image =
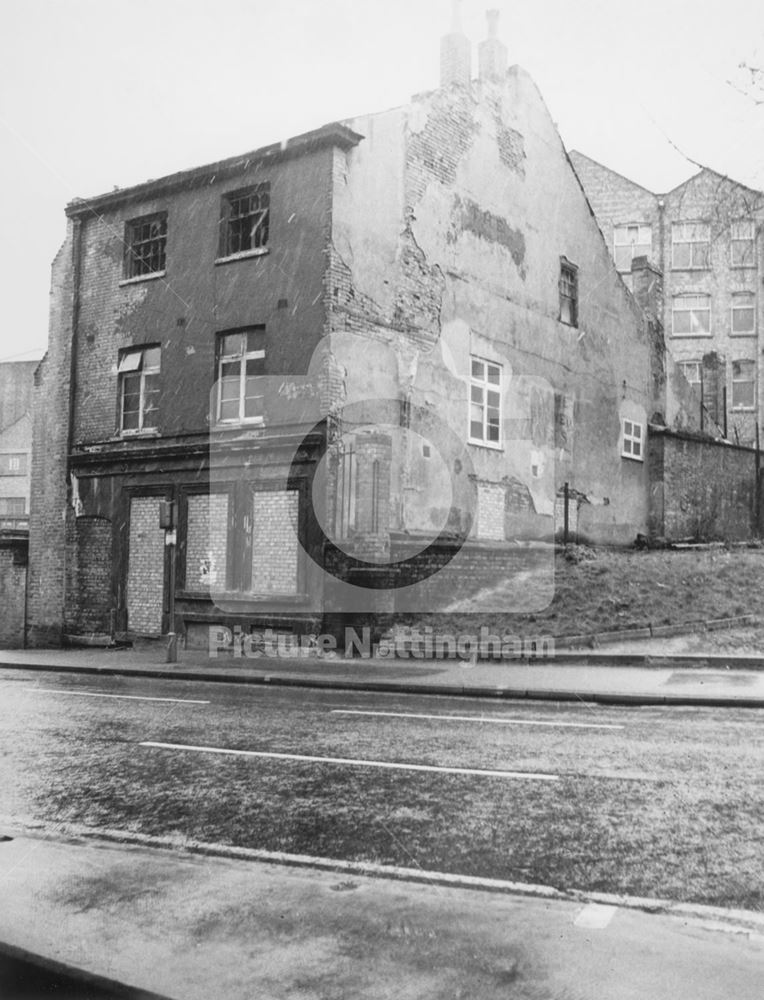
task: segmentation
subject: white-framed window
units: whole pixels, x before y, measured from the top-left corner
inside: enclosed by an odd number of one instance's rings
[[[159,212],[154,214],[127,221],[125,231],[125,278],[129,279],[148,275],[164,273],[166,265],[167,212]]]
[[[732,409],[753,409],[755,405],[755,361],[751,360],[732,361]]]
[[[672,267],[676,269],[707,269],[710,265],[710,224],[703,222],[679,222],[672,224]]]
[[[155,345],[125,350],[120,353],[118,368],[120,384],[120,429],[123,434],[137,433],[157,429],[160,366],[161,362],[161,348]]]
[[[738,220],[731,223],[730,236],[731,267],[755,267],[755,226],[753,220]]]
[[[578,268],[563,256],[560,260],[559,290],[560,310],[560,322],[574,327],[578,327]]]
[[[263,390],[261,378],[265,373],[265,326],[255,326],[242,330],[217,334],[217,367],[218,371],[217,392],[217,409],[216,418],[219,423],[261,422],[263,418]]]
[[[617,269],[621,272],[630,273],[633,259],[640,256],[652,257],[652,230],[650,225],[642,223],[634,224],[620,224],[614,226],[614,257]]]
[[[755,304],[756,300],[754,292],[740,292],[732,294],[731,307],[731,334],[747,335],[754,334],[756,329],[755,316]]]
[[[472,355],[471,363],[469,430],[469,440],[474,443],[478,443],[494,447],[501,447],[501,407],[502,385],[502,366]]]
[[[270,186],[267,181],[254,186],[225,194],[222,199],[220,247],[219,254],[220,258],[265,251],[269,237],[270,205]]]
[[[687,382],[694,388],[700,389],[702,382],[702,361],[686,361],[678,362],[678,366],[682,372]]]
[[[711,332],[711,296],[707,294],[682,294],[674,297],[672,308],[672,336],[709,336]]]
[[[644,425],[640,423],[626,419],[622,419],[622,449],[621,453],[622,457],[628,458],[640,461],[644,461]]]

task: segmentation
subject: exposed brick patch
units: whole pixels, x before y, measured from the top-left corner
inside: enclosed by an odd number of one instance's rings
[[[82,517],[68,520],[67,529],[67,555],[65,628],[68,633],[79,634],[95,632],[106,633],[110,629],[112,549],[112,525],[110,521],[102,518]]]
[[[28,543],[26,539],[0,539],[0,648],[19,648],[23,646],[24,638],[24,626],[26,579],[27,572],[26,559]]]
[[[459,213],[461,229],[488,241],[497,243],[508,250],[521,276],[525,278],[526,271],[524,267],[526,247],[524,234],[519,230],[512,228],[504,218],[482,209],[474,202],[468,199],[462,199],[457,196],[455,200],[455,209]]]

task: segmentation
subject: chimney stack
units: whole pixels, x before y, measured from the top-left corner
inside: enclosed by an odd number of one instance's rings
[[[462,32],[460,14],[461,0],[452,0],[452,20],[450,33],[444,35],[441,41],[441,87],[448,87],[454,85],[468,87],[471,82],[471,46],[469,40]]]
[[[478,48],[479,70],[479,77],[481,81],[500,81],[506,76],[508,59],[507,48],[498,38],[498,30],[499,10],[491,9],[486,12],[488,24],[488,38],[481,42]]]

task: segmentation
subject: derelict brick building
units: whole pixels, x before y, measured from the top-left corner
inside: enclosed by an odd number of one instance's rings
[[[471,81],[468,42],[457,30],[443,40],[441,86],[399,109],[331,125],[250,154],[68,205],[68,237],[53,266],[50,347],[39,372],[28,627],[30,642],[58,642],[63,634],[168,632],[169,587],[174,589],[177,628],[198,640],[213,623],[319,632],[343,610],[400,611],[395,593],[354,604],[375,575],[403,593],[425,564],[414,610],[448,595],[475,594],[521,564],[528,540],[549,544],[560,525],[562,484],[568,484],[570,529],[590,541],[626,544],[648,528],[649,487],[645,459],[648,421],[687,424],[658,325],[651,325],[620,277],[538,90],[521,68],[509,69],[494,27],[480,51],[480,79]],[[167,547],[159,518],[163,499],[177,504],[177,546]]]

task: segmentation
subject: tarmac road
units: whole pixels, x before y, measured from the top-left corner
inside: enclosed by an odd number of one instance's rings
[[[4,670],[0,676],[0,827],[15,839],[0,845],[0,940],[170,997],[514,997],[563,998],[758,997],[763,973],[761,928],[714,915],[665,916],[552,895],[537,899],[448,886],[428,872],[454,872],[592,893],[601,890],[755,908],[758,904],[755,822],[762,809],[752,777],[760,769],[759,711],[750,709],[640,708],[493,702],[425,696],[302,690]],[[136,843],[106,846],[60,826],[64,821],[91,835],[106,827],[162,837],[165,847],[195,841],[417,868],[423,884],[367,878],[356,869],[317,872],[238,858],[198,857]]]

